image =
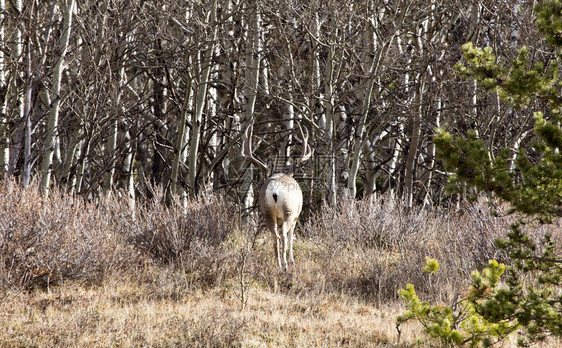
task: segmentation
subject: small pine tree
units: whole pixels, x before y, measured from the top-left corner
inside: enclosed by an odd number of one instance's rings
[[[437,339],[444,345],[460,345],[469,344],[473,346],[481,345],[489,346],[502,340],[518,328],[518,323],[513,320],[502,320],[495,322],[488,321],[485,316],[481,315],[477,308],[481,301],[474,301],[475,296],[480,296],[474,288],[467,297],[458,299],[450,306],[442,304],[432,305],[419,299],[412,284],[408,284],[398,292],[401,299],[406,303],[408,310],[397,318],[397,328],[403,323],[412,320],[416,320],[423,326],[426,333],[430,338]],[[492,260],[481,274],[475,270],[472,275],[473,279],[484,287],[497,288],[500,277],[506,266]],[[424,272],[433,274],[438,271],[439,265],[437,260],[426,258],[426,264],[423,268]]]
[[[562,99],[560,95],[562,84],[559,73],[562,62],[562,4],[559,0],[541,1],[535,8],[537,26],[554,52],[554,59],[547,63],[530,64],[528,49],[524,47],[519,50],[517,58],[507,66],[498,64],[490,48],[476,48],[470,42],[462,46],[466,64],[458,63],[456,68],[460,75],[474,79],[483,87],[498,94],[501,98],[517,108],[526,108],[534,98],[543,101],[547,108],[547,112],[535,112],[534,143],[518,152],[514,165],[510,165],[510,149],[504,149],[494,156],[473,131],[464,136],[456,136],[439,129],[434,139],[440,157],[448,170],[455,173],[450,179],[451,183],[465,182],[483,191],[491,192],[511,204],[513,211],[543,223],[549,223],[562,216]],[[479,329],[460,331],[455,338],[442,334],[431,336],[439,337],[446,343],[492,344],[494,340],[501,339],[509,332],[520,330],[523,334],[519,342],[523,345],[539,341],[549,336],[562,337],[562,256],[557,254],[555,242],[549,235],[545,236],[544,247],[540,249],[521,228],[523,220],[512,226],[506,240],[497,241],[498,247],[507,251],[512,262],[505,270],[505,278],[501,284],[499,279],[504,272],[503,266],[492,260],[482,273],[475,271],[472,275],[472,289],[464,304],[464,309],[468,313],[466,319]],[[432,306],[419,304],[413,287],[408,287],[399,293],[409,306],[409,310],[398,319],[399,323],[412,319],[425,320],[434,323],[442,322],[439,316],[433,315]],[[442,316],[450,316],[451,308],[439,310]],[[473,335],[471,330],[476,330],[477,335]]]

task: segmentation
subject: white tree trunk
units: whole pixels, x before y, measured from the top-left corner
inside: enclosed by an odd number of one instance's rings
[[[175,152],[172,164],[171,177],[171,184],[170,193],[177,195],[180,200],[180,205],[185,208],[187,203],[186,192],[182,185],[179,185],[178,178],[179,178],[180,166],[185,164],[186,154],[186,145],[188,133],[187,122],[187,112],[191,104],[192,106],[191,97],[192,80],[188,73],[187,80],[187,84],[182,108],[179,121],[177,137],[175,143]]]
[[[18,128],[12,150],[10,151],[10,155],[7,172],[7,177],[14,175],[22,147],[23,138],[25,130],[24,119],[25,115],[24,110],[25,100],[25,96],[23,93],[19,96],[19,100],[17,104],[17,119],[21,122]],[[18,64],[23,64],[23,29],[19,25],[14,38],[14,54],[18,59]],[[23,9],[23,0],[16,0],[12,3],[18,13],[21,13]]]
[[[321,76],[319,44],[317,40],[312,40],[312,58],[312,97],[309,102],[309,107],[313,115],[310,116],[319,115],[318,126],[321,129],[325,129],[326,123],[325,115],[322,109],[323,104],[321,102],[324,98],[321,89]],[[311,31],[316,38],[320,37],[320,31],[319,14],[316,13],[311,27]]]
[[[217,36],[216,18],[217,0],[212,0],[210,11],[207,21],[208,24],[213,26],[211,35],[208,39],[207,47],[204,52],[199,54],[200,60],[199,65],[201,72],[199,79],[199,83],[196,89],[195,107],[195,111],[192,116],[192,130],[190,140],[188,172],[187,182],[190,188],[194,193],[196,190],[196,176],[198,168],[197,165],[203,113],[206,102],[210,74],[212,66],[212,62]]]
[[[246,100],[245,109],[245,120],[248,121],[254,117],[259,80],[260,63],[261,53],[261,18],[259,4],[259,0],[252,0],[249,5],[247,10],[251,12],[249,19],[248,26],[248,35],[246,53],[246,65],[245,88],[244,92]],[[252,184],[253,173],[250,166],[244,173],[242,180],[243,207],[245,214],[254,205],[254,188]]]
[[[429,159],[428,168],[427,167],[428,172],[426,177],[423,181],[423,189],[425,193],[423,200],[423,206],[431,206],[432,202],[431,195],[431,188],[433,177],[433,173],[435,165],[436,148],[434,142],[430,140],[427,151]],[[439,95],[437,98],[434,125],[435,128],[439,128],[441,120],[441,114],[443,107],[442,97]],[[434,74],[432,77],[433,82],[437,81]]]
[[[118,129],[119,121],[117,118],[111,121],[111,125],[109,129],[109,135],[105,149],[109,163],[108,162],[109,167],[106,171],[104,177],[103,189],[106,194],[110,193],[114,186],[114,179],[116,164],[117,141],[118,137]]]
[[[86,158],[88,157],[91,143],[90,139],[86,139],[81,142],[79,152],[80,152],[79,157],[79,167],[78,171],[76,175],[75,192],[77,193],[81,193],[87,164]]]
[[[7,125],[7,119],[6,115],[7,107],[7,101],[6,94],[0,97],[0,175],[3,175],[7,173],[9,160],[9,145],[8,138],[5,134]],[[5,63],[4,50],[0,48],[0,87],[7,89],[5,69]],[[3,47],[6,40],[5,41],[4,25],[0,25],[0,42]],[[6,9],[5,0],[0,0],[0,9]],[[4,11],[0,11],[0,23],[4,23]]]
[[[135,139],[131,138],[129,130],[125,130],[125,138],[127,141],[127,146],[128,150],[124,160],[123,166],[123,170],[127,173],[123,179],[121,186],[125,188],[128,194],[128,201],[130,210],[134,219],[135,215],[135,201],[136,193],[135,195],[134,176],[134,168],[133,164],[134,146]]]
[[[32,93],[33,79],[34,79],[31,68],[31,46],[29,41],[27,41],[26,55],[27,57],[27,72],[26,87],[24,108],[25,128],[24,162],[23,173],[23,187],[25,188],[29,185],[31,178],[32,161],[31,160],[31,137],[32,133],[31,114]]]
[[[291,81],[289,81],[287,87],[286,95],[287,101],[285,107],[285,111],[283,114],[284,126],[287,131],[286,133],[287,135],[282,141],[281,150],[284,151],[282,155],[285,160],[284,166],[286,167],[292,164],[290,159],[291,157],[291,149],[289,145],[290,141],[291,132],[294,128],[295,111],[294,104],[292,85]],[[286,70],[289,71],[290,67]]]
[[[218,152],[219,142],[219,138],[217,134],[217,129],[213,127],[207,127],[205,135],[209,137],[208,146],[208,154],[211,158],[215,158]],[[218,88],[214,87],[209,87],[209,96],[210,104],[209,102],[208,112],[209,118],[217,119],[218,105],[219,104],[218,97]],[[207,190],[212,190],[212,184],[215,179],[215,173],[212,168],[208,168],[204,185]],[[219,80],[216,72],[212,74],[211,79],[214,81]],[[216,63],[212,69],[216,71],[219,69]]]
[[[334,129],[334,87],[333,83],[334,75],[334,47],[331,46],[327,57],[325,71],[325,84],[324,113],[325,127],[324,129],[328,146],[325,171],[326,175],[327,191],[327,203],[334,207],[337,203],[336,163],[335,162]]]
[[[47,192],[50,182],[53,157],[58,136],[58,122],[61,99],[60,93],[61,89],[61,80],[64,67],[65,56],[68,49],[74,4],[74,0],[67,0],[65,4],[64,13],[64,17],[62,27],[62,35],[59,44],[59,51],[60,55],[55,65],[53,72],[53,87],[54,99],[51,106],[49,114],[49,118],[47,126],[47,140],[45,146],[45,151],[42,158],[40,171],[42,176],[40,186],[41,192]]]
[[[414,187],[415,171],[416,163],[421,133],[421,123],[423,111],[423,96],[424,90],[423,76],[420,74],[417,79],[417,87],[415,101],[418,108],[413,117],[412,131],[410,137],[410,141],[406,157],[405,166],[404,189],[404,195],[407,207],[411,208],[413,205]]]

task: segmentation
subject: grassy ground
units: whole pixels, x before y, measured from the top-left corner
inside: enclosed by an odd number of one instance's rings
[[[82,347],[151,346],[155,347],[186,346],[300,347],[435,347],[437,343],[424,338],[420,324],[402,325],[399,339],[395,319],[405,308],[396,300],[386,300],[378,305],[376,300],[339,292],[322,290],[321,286],[311,287],[298,283],[313,276],[309,272],[315,272],[318,279],[325,277],[319,269],[302,274],[302,269],[296,268],[296,275],[273,271],[268,280],[260,280],[256,269],[250,269],[243,283],[238,277],[225,280],[221,285],[208,288],[194,287],[192,281],[184,273],[148,264],[139,274],[114,274],[105,278],[101,283],[88,285],[76,280],[65,282],[51,287],[24,291],[5,292],[0,305],[0,346],[19,347],[41,346]],[[269,245],[267,238],[260,238],[254,247],[260,250]],[[558,347],[561,342],[546,342],[543,347]],[[507,347],[514,346],[515,338],[502,345]],[[245,291],[243,310],[241,293],[242,285]],[[303,257],[302,244],[298,256]]]
[[[319,346],[388,347],[435,346],[436,342],[426,339],[419,324],[403,325],[400,338],[394,321],[404,310],[397,297],[397,290],[412,282],[421,298],[432,302],[450,304],[456,296],[467,292],[471,270],[481,269],[490,258],[505,259],[504,255],[498,254],[493,241],[508,230],[510,218],[498,218],[490,213],[490,207],[482,203],[465,207],[462,212],[405,210],[398,201],[343,201],[338,207],[326,208],[299,224],[295,250],[296,263],[287,274],[274,267],[270,235],[261,231],[259,220],[242,223],[234,209],[215,197],[201,197],[191,202],[185,210],[167,207],[154,200],[133,209],[116,195],[89,203],[55,192],[43,198],[33,186],[24,192],[14,184],[0,184],[0,346],[81,346],[175,346],[314,347]],[[426,256],[438,259],[441,266],[439,274],[430,277],[420,270]],[[558,240],[562,240],[560,224],[535,230],[534,237],[549,232]],[[547,342],[542,346],[557,347],[562,342]],[[515,338],[504,345],[513,345]]]
[[[242,312],[237,291],[218,288],[205,291],[199,290],[187,293],[179,299],[163,296],[156,290],[126,279],[110,279],[104,285],[86,288],[76,284],[69,284],[46,291],[13,294],[5,298],[0,305],[0,343],[4,346],[223,346],[238,345],[252,347],[293,346],[303,347],[322,346],[397,346],[397,335],[394,322],[399,307],[393,306],[378,308],[352,297],[329,294],[317,296],[297,296],[274,292],[255,286],[250,287],[245,308]],[[413,341],[417,331],[405,329],[402,340],[405,344]]]

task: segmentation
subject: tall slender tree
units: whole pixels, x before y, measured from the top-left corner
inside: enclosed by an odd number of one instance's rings
[[[53,74],[53,95],[54,99],[51,104],[49,113],[49,117],[47,125],[47,131],[48,135],[46,140],[45,149],[43,153],[40,170],[42,174],[40,188],[43,192],[47,191],[50,185],[53,160],[53,156],[55,152],[55,147],[59,141],[59,128],[58,130],[60,108],[62,96],[61,95],[61,82],[65,61],[66,54],[68,49],[71,32],[73,14],[75,1],[73,0],[65,0],[63,10],[63,18],[61,30],[61,36],[59,40],[58,51],[59,56],[54,67]]]

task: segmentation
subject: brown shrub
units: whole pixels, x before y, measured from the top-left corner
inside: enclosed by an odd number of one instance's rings
[[[80,198],[64,194],[54,189],[46,196],[39,193],[37,185],[31,185],[24,191],[16,182],[8,181],[0,185],[0,289],[40,286],[47,286],[65,279],[79,279],[89,282],[99,281],[108,270],[126,268],[135,261],[135,255],[132,249],[121,242],[119,236],[113,228],[112,219],[104,214],[103,210],[97,209],[98,204],[86,203]],[[107,200],[99,204],[111,204],[111,211],[122,211],[126,209],[115,200]]]
[[[190,201],[185,209],[162,204],[162,196],[156,196],[131,212],[126,196],[116,192],[89,202],[54,189],[46,196],[40,193],[35,183],[24,190],[17,183],[11,181],[0,184],[0,289],[54,285],[63,280],[77,279],[89,282],[100,282],[107,271],[138,273],[149,257],[163,267],[171,267],[188,275],[191,283],[197,285],[214,286],[235,270],[236,265],[232,263],[232,253],[221,245],[230,233],[239,227],[237,211],[213,195],[203,195]]]
[[[33,184],[24,190],[14,182],[0,183],[0,291],[48,285],[71,279],[87,282],[101,282],[107,273],[133,275],[159,296],[179,298],[192,288],[223,286],[231,290],[251,283],[297,294],[342,293],[380,301],[396,298],[396,290],[412,282],[420,295],[431,295],[445,301],[467,288],[472,270],[481,269],[491,258],[506,260],[494,246],[494,239],[504,236],[514,218],[498,218],[493,215],[489,206],[481,202],[465,206],[461,214],[444,210],[405,209],[402,203],[388,199],[358,201],[344,198],[336,207],[326,206],[308,220],[300,223],[295,251],[296,264],[289,273],[280,272],[274,264],[269,231],[259,235],[252,222],[241,224],[237,208],[212,194],[204,194],[189,201],[184,209],[163,204],[163,194],[158,195],[131,210],[126,199],[117,192],[90,202],[54,190],[44,197]],[[428,275],[421,271],[426,256],[439,260],[441,268],[437,275]],[[533,232],[536,240],[546,233],[552,233],[554,241],[562,238],[561,228],[555,226],[545,226]]]
[[[303,225],[302,234],[316,244],[314,260],[320,264],[316,268],[323,271],[323,289],[329,288],[380,300],[396,299],[396,291],[407,283],[413,283],[419,294],[431,294],[443,300],[461,291],[469,284],[471,271],[484,268],[489,259],[508,260],[497,249],[494,242],[497,238],[504,237],[515,217],[495,217],[492,208],[482,201],[466,205],[460,213],[443,210],[430,211],[420,208],[406,209],[404,204],[389,199],[371,200],[360,200],[344,199],[335,207],[323,207],[321,211]],[[440,261],[440,270],[437,275],[429,275],[422,272],[426,256]],[[536,231],[535,235],[544,235],[550,228],[545,227]],[[314,284],[311,279],[302,280]],[[552,226],[550,233],[557,230]]]
[[[139,207],[137,211],[137,217],[134,223],[134,230],[128,237],[131,243],[137,248],[164,265],[169,265],[189,275],[191,281],[200,285],[209,286],[217,285],[226,277],[226,273],[235,272],[229,266],[232,262],[232,253],[224,247],[223,243],[231,233],[239,228],[237,210],[227,203],[210,194],[203,194],[188,202],[185,209],[176,205],[168,206],[161,203],[162,198],[158,197]]]

